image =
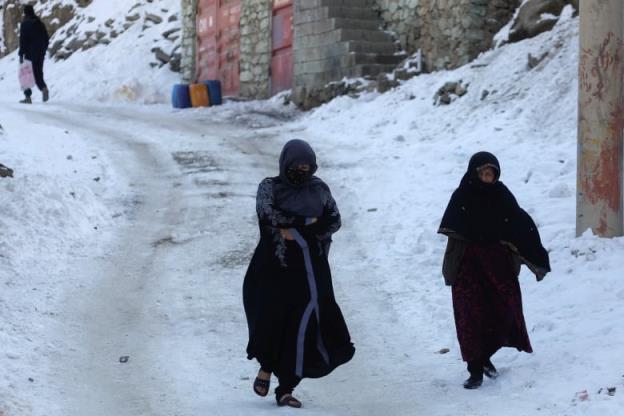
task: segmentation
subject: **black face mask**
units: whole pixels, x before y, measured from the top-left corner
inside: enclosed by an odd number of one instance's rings
[[[304,171],[294,168],[289,168],[286,173],[288,180],[294,185],[301,185],[307,181],[311,176],[309,171]]]

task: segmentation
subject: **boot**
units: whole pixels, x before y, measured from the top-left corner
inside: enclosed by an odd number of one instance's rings
[[[43,102],[47,102],[49,99],[49,91],[47,87],[42,90],[42,92]]]
[[[468,371],[470,372],[470,376],[463,384],[464,388],[469,389],[475,389],[479,388],[482,384],[483,380],[483,371],[484,373],[483,365],[483,361],[472,361],[468,363]]]
[[[32,100],[31,97],[25,97],[24,99],[19,101],[20,103],[25,104],[32,104]]]
[[[484,375],[488,377],[489,378],[495,379],[498,377],[498,373],[496,368],[495,367],[492,363],[490,359],[487,359],[483,365],[483,369]]]
[[[471,376],[464,382],[463,387],[466,389],[475,389],[479,388],[482,384],[483,380],[483,374],[471,374]]]

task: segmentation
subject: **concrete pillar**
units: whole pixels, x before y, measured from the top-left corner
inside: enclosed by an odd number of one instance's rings
[[[197,38],[196,23],[197,0],[181,0],[181,23],[182,27],[181,46],[181,76],[183,81],[187,82],[191,82],[195,81],[196,75],[196,69],[195,65],[196,57],[196,36]]]
[[[623,172],[624,148],[623,144],[624,112],[624,1],[620,0],[580,1],[580,24],[579,105],[577,194],[577,236],[589,229],[596,234],[603,237],[624,236],[623,197]]]

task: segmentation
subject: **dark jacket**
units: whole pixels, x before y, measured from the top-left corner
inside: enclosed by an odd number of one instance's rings
[[[42,60],[45,56],[49,43],[49,36],[46,28],[43,22],[38,17],[26,17],[22,22],[20,28],[20,41],[19,56],[31,60]]]

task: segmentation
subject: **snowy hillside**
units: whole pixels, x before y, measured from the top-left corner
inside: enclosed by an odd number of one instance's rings
[[[164,100],[175,75],[166,67],[152,70],[135,64],[151,60],[150,42],[161,37],[162,28],[131,28],[107,46],[100,45],[48,67],[53,100],[47,105],[20,106],[14,78],[15,54],[0,61],[0,161],[16,170],[14,179],[0,179],[3,213],[0,219],[0,369],[0,415],[245,415],[274,415],[274,401],[256,398],[250,388],[257,366],[245,360],[246,325],[240,298],[241,281],[257,238],[254,195],[261,178],[275,174],[281,144],[296,136],[310,141],[318,153],[319,174],[331,187],[343,215],[343,228],[335,235],[331,258],[336,294],[357,349],[355,360],[321,381],[305,380],[297,391],[306,409],[282,414],[333,415],[599,416],[624,414],[624,328],[620,322],[623,312],[624,238],[605,240],[588,234],[575,239],[578,22],[569,6],[553,31],[482,54],[475,62],[459,69],[418,76],[386,94],[370,93],[355,98],[343,97],[305,115],[281,104],[280,99],[177,112],[164,105],[97,105],[96,101],[114,102],[135,92],[138,103]],[[440,273],[445,239],[436,233],[445,206],[465,171],[470,155],[482,149],[496,153],[502,165],[502,179],[537,222],[554,270],[540,283],[525,269],[520,276],[527,325],[535,353],[530,355],[504,349],[492,358],[502,375],[474,392],[460,386],[466,375],[456,339],[450,293]],[[434,106],[434,96],[447,82],[460,82],[469,92],[446,106]],[[127,10],[103,7],[103,0],[94,0],[92,7],[101,7],[93,24],[125,19]],[[545,58],[530,68],[527,55]],[[164,6],[145,3],[151,12]]]
[[[46,60],[45,73],[53,100],[69,99],[82,101],[155,103],[168,101],[171,87],[179,78],[179,74],[171,70],[179,68],[180,26],[179,15],[181,2],[174,0],[128,2],[124,0],[94,0],[89,6],[77,9],[75,16],[54,34],[50,41],[50,53],[53,57]],[[0,95],[17,101],[21,94],[16,78],[17,56],[16,52],[0,60]],[[48,15],[54,7],[59,7],[63,2],[54,1],[37,6],[37,13]],[[63,0],[72,5],[74,0]]]

